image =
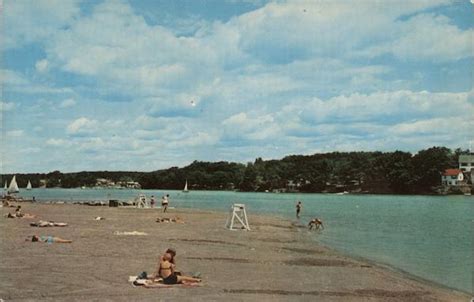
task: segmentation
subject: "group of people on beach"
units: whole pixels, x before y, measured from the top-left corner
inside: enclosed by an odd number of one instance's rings
[[[167,195],[162,196],[161,202],[162,212],[164,213],[167,211],[169,203],[169,194],[165,194]],[[150,206],[151,208],[155,208],[156,202],[155,196],[153,194],[150,199]]]
[[[319,218],[314,218],[309,221],[308,225],[307,225],[309,230],[313,230],[313,228],[316,230],[324,229],[324,226],[322,220]],[[297,201],[296,206],[296,215],[297,219],[300,219],[301,211],[303,207],[303,206],[301,201]]]
[[[52,243],[70,243],[73,241],[54,236],[48,236],[50,235],[44,236],[33,235],[26,237],[25,241],[37,242]],[[14,206],[7,201],[3,201],[3,206],[15,207],[15,213],[9,213],[5,216],[8,218],[34,218],[37,216],[27,213],[23,213],[21,205]],[[30,226],[44,227],[47,226],[67,226],[67,223],[61,223],[49,221],[44,221],[40,220],[39,222],[30,223]]]
[[[22,210],[21,205],[17,205],[14,213],[9,213],[5,216],[8,218],[33,218],[36,216],[28,213],[23,213]],[[11,206],[9,203],[8,206]]]

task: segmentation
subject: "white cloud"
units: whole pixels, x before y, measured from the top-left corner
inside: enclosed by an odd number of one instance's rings
[[[24,0],[20,1],[2,1],[2,16],[5,30],[2,31],[2,36],[5,48],[16,48],[34,42],[43,42],[49,39],[60,29],[70,24],[79,15],[79,1],[71,0],[66,1],[60,0],[37,1],[35,0]]]
[[[199,105],[201,101],[201,96],[196,94],[184,93],[180,93],[176,94],[171,94],[166,97],[158,97],[146,99],[147,104],[149,104],[149,108],[147,114],[155,117],[184,116],[196,116],[199,111]],[[142,122],[144,121],[142,118]]]
[[[38,147],[30,147],[26,148],[22,148],[21,150],[18,151],[24,154],[31,154],[40,153],[42,150],[42,148]]]
[[[315,98],[310,101],[302,101],[294,102],[284,107],[283,111],[286,116],[298,116],[302,121],[312,124],[325,123],[330,121],[361,122],[366,121],[392,123],[395,121],[401,121],[419,118],[429,118],[433,116],[443,117],[456,116],[460,118],[468,118],[474,111],[474,105],[467,101],[468,93],[430,93],[425,91],[417,92],[403,90],[399,91],[376,92],[371,94],[364,94],[354,93],[346,96],[342,95],[325,100]]]
[[[10,130],[12,131],[7,131],[6,134],[8,137],[20,137],[24,135],[24,131],[22,130]]]
[[[252,118],[246,113],[242,112],[232,116],[222,122],[224,129],[224,137],[229,138],[239,138],[251,140],[258,140],[271,139],[277,137],[280,133],[281,130],[279,126],[275,121],[273,116],[270,114],[262,115],[254,112]]]
[[[77,119],[70,123],[67,127],[67,133],[73,135],[79,135],[90,134],[96,131],[97,131],[97,127],[98,125],[97,121],[93,120],[89,120],[88,118],[82,117]]]
[[[0,101],[0,112],[4,112],[13,110],[15,108],[15,104],[12,102],[6,102]]]
[[[393,134],[402,136],[425,135],[440,135],[453,134],[453,132],[456,132],[456,136],[464,136],[468,137],[472,135],[471,130],[474,129],[474,120],[470,119],[461,119],[455,116],[454,117],[444,118],[436,118],[418,121],[415,121],[397,124],[392,127],[390,127],[389,132]],[[457,126],[462,122],[462,127]]]
[[[29,81],[28,81],[20,74],[14,71],[5,69],[0,69],[0,79],[2,83],[2,85],[5,85],[5,87],[11,86],[15,86],[29,84]]]
[[[245,124],[247,120],[247,114],[243,112],[239,113],[230,117],[222,122],[223,125],[238,126]]]
[[[80,152],[81,151],[90,152],[100,152],[106,145],[106,144],[102,138],[98,137],[93,137],[85,139],[85,140],[78,143]]]
[[[40,73],[42,73],[46,72],[49,68],[49,64],[48,60],[44,59],[37,61],[35,65],[36,70]]]
[[[48,145],[60,147],[66,147],[70,146],[71,142],[63,139],[51,138],[47,140],[46,143]]]
[[[241,38],[240,42],[241,46],[246,52],[256,56],[263,61],[290,62],[296,59],[303,60],[316,56],[323,57],[352,57],[354,53],[364,53],[365,49],[375,44],[384,44],[388,41],[398,40],[404,44],[398,50],[392,45],[394,52],[407,59],[427,57],[424,51],[430,51],[429,60],[439,56],[446,60],[456,60],[461,57],[473,55],[466,52],[466,45],[469,41],[470,31],[463,31],[448,23],[445,18],[432,15],[425,15],[423,22],[415,22],[417,17],[407,20],[400,21],[400,17],[421,12],[425,9],[436,7],[450,1],[419,1],[405,2],[401,6],[393,2],[377,3],[366,1],[355,5],[351,2],[343,1],[317,1],[309,2],[271,3],[262,8],[248,13],[234,19],[226,25],[235,28]],[[446,46],[441,47],[440,43],[446,42],[449,46],[452,40],[460,49],[454,47],[447,51]],[[403,55],[403,49],[408,47],[410,43],[409,56]]]
[[[71,99],[66,99],[61,102],[59,107],[62,108],[67,108],[74,107],[76,105],[76,101],[75,100],[70,98]]]
[[[50,87],[46,85],[34,82],[29,79],[24,75],[18,72],[11,70],[4,69],[0,69],[0,82],[2,83],[4,91],[18,92],[20,93],[35,94],[40,93],[61,94],[61,93],[68,94],[73,92],[70,88],[60,88]]]
[[[444,16],[429,14],[421,14],[413,17],[406,21],[398,21],[395,25],[397,30],[393,35],[389,35],[390,41],[369,48],[361,52],[362,53],[372,57],[387,53],[391,53],[403,60],[426,60],[436,62],[452,61],[473,56],[472,47],[472,38],[474,30],[462,30],[451,23],[450,19]]]
[[[195,72],[203,66],[212,67],[213,50],[197,39],[192,37],[176,37],[171,31],[159,26],[149,26],[142,17],[136,15],[128,4],[117,1],[106,1],[95,7],[91,16],[83,18],[74,23],[69,30],[59,32],[47,46],[48,59],[53,61],[63,70],[83,75],[97,77],[102,84],[110,85],[110,89],[119,89],[134,95],[138,94],[152,96],[161,90],[190,84],[190,79],[201,78],[206,69]]]
[[[211,147],[218,142],[218,136],[212,133],[199,131],[195,133],[193,133],[184,139],[179,141],[175,141],[171,143],[170,142],[170,147],[174,148],[179,147],[193,147],[202,146]]]

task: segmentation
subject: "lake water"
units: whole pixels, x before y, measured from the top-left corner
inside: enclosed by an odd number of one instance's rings
[[[314,232],[314,240],[348,254],[358,256],[397,268],[416,276],[471,293],[473,289],[472,269],[474,265],[473,256],[473,211],[474,197],[466,196],[416,196],[368,195],[299,194],[247,193],[233,192],[195,191],[184,193],[180,191],[148,190],[70,189],[34,189],[30,191],[23,190],[20,195],[26,199],[35,196],[38,201],[53,200],[72,201],[117,199],[122,200],[131,200],[143,192],[148,197],[155,194],[158,202],[163,194],[170,194],[170,206],[189,208],[218,210],[227,212],[233,202],[245,203],[251,225],[251,213],[259,213],[272,214],[295,220],[295,202],[300,199],[303,203],[301,223],[307,223],[312,217],[321,217],[326,228],[322,233]]]

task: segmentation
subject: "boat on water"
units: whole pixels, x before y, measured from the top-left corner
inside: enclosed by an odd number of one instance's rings
[[[188,193],[189,192],[188,188],[188,184],[186,179],[185,185],[183,191],[184,193]]]
[[[32,189],[32,185],[30,181],[28,179],[28,183],[26,187],[26,190],[31,190]]]
[[[7,180],[6,182],[5,180],[4,190],[6,191],[8,188]]]
[[[14,175],[7,190],[7,193],[19,193],[19,189],[18,185],[16,181],[16,175]]]

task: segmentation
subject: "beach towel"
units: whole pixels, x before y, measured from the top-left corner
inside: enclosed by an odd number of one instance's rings
[[[148,235],[148,234],[144,232],[132,231],[115,231],[114,234],[117,235],[135,236],[143,236]]]
[[[173,288],[190,287],[202,286],[202,283],[193,283],[175,284],[169,285],[171,284],[166,284],[162,283],[163,279],[159,278],[154,280],[150,279],[140,279],[139,276],[129,276],[129,280],[128,280],[133,286],[138,287],[136,286],[141,286],[145,288]]]
[[[37,227],[64,227],[68,225],[67,223],[57,222],[48,221],[44,221],[40,220],[41,221],[35,222],[30,223],[30,226]]]

